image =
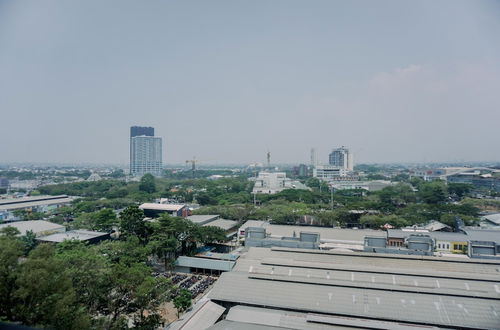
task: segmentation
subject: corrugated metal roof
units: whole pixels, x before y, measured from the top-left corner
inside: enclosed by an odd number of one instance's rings
[[[69,231],[62,233],[56,233],[51,235],[45,236],[39,238],[40,241],[49,242],[59,243],[67,240],[71,240],[86,241],[95,238],[109,235],[108,233],[102,232],[82,230],[72,230],[74,231]]]
[[[27,231],[33,231],[37,236],[42,235],[46,233],[51,233],[61,231],[65,231],[65,226],[61,225],[47,221],[41,220],[31,220],[27,221],[18,221],[10,223],[4,224],[0,224],[0,229],[5,228],[10,226],[15,228],[20,231],[21,235],[25,235]]]
[[[353,273],[352,280],[349,275],[345,274],[339,279],[327,275],[323,277],[309,276],[301,276],[284,274],[268,273],[256,273],[255,269],[248,276],[253,279],[257,279],[279,281],[294,283],[303,283],[330,286],[351,287],[398,292],[424,293],[462,297],[474,297],[490,299],[500,299],[500,292],[495,292],[495,285],[499,286],[494,282],[461,281],[457,281],[450,286],[450,280],[444,279],[440,279],[436,282],[432,279],[417,277],[410,277],[414,279],[408,281],[409,277],[395,277],[391,280],[391,275],[377,274],[378,276],[372,275],[371,278],[365,274]],[[467,285],[468,290],[464,290],[464,285]],[[368,281],[360,280],[366,278]]]
[[[188,216],[185,218],[195,223],[202,225],[211,221],[213,221],[220,217],[218,216],[220,215],[190,215],[192,216]]]
[[[45,200],[31,201],[21,202],[23,203],[8,204],[0,205],[0,211],[6,211],[20,209],[30,208],[40,206],[50,205],[63,204],[67,204],[72,203],[73,199],[69,197],[66,197],[62,198]]]
[[[233,228],[237,226],[238,224],[238,222],[233,220],[219,219],[206,223],[202,226],[213,226],[218,227],[224,230],[228,230]]]
[[[238,305],[231,308],[226,316],[226,320],[230,321],[294,329],[303,330],[324,330],[357,329],[393,329],[422,330],[422,325],[403,324],[399,322],[380,321],[350,317],[346,317],[295,312]],[[426,327],[427,329],[434,328],[435,327]]]
[[[207,301],[200,302],[199,306],[195,306],[195,308],[190,312],[185,314],[182,319],[178,321],[171,325],[168,329],[171,330],[204,330],[208,328],[214,324],[220,317],[224,312],[227,309],[213,302],[206,300]]]
[[[491,214],[483,216],[482,218],[487,219],[487,220],[492,222],[498,225],[500,225],[500,213],[495,213],[497,214]]]
[[[271,265],[287,267],[330,270],[373,273],[377,274],[408,275],[426,277],[479,280],[490,281],[500,281],[500,276],[496,270],[495,266],[489,268],[488,272],[484,273],[479,268],[477,272],[468,272],[465,268],[463,272],[445,271],[438,271],[430,269],[420,269],[418,262],[414,263],[414,267],[405,268],[399,268],[395,265],[390,267],[366,265],[362,264],[350,264],[319,262],[313,262],[301,260],[295,260],[276,258],[265,258],[261,260],[261,264],[266,265]]]
[[[292,248],[272,247],[271,252],[284,257],[294,255],[296,260],[311,260],[308,256],[304,257],[299,255],[312,255],[313,260],[330,260],[327,258],[332,258],[352,262],[372,262],[374,265],[386,263],[398,266],[407,264],[413,266],[413,260],[423,261],[417,265],[421,267],[439,270],[439,267],[451,268],[444,265],[455,265],[450,267],[459,271],[463,267],[468,267],[473,264],[486,265],[500,265],[500,262],[489,260],[449,257],[409,255],[387,254],[367,252],[349,252],[330,250],[308,250]],[[260,251],[257,253],[269,253],[269,249]]]
[[[497,243],[495,244],[500,244],[500,230],[480,230],[482,229],[475,230],[471,229],[467,229],[466,232],[469,238],[469,240],[482,241],[491,241]]]
[[[237,322],[224,320],[208,328],[208,330],[279,330],[290,329],[288,328],[278,327],[262,325],[245,323],[241,322]]]
[[[358,317],[444,326],[467,327],[480,329],[491,328],[497,328],[500,323],[500,301],[474,298],[453,297],[442,295],[438,295],[392,292],[354,288],[332,287],[299,283],[290,283],[267,280],[250,279],[245,273],[235,272],[223,273],[207,297],[216,301],[224,301],[236,303],[293,310],[304,312],[322,313],[340,315],[349,315]]]
[[[33,196],[16,198],[0,199],[0,205],[14,204],[21,203],[38,201],[59,199],[68,198],[68,196],[66,195],[57,195],[53,196],[47,195],[42,195],[40,196]]]
[[[185,267],[196,268],[217,270],[224,271],[230,271],[234,267],[235,263],[234,261],[220,260],[215,259],[199,258],[194,257],[180,256],[176,261],[176,265],[180,267]]]
[[[324,269],[319,268],[291,267],[286,266],[287,260],[281,260],[283,267],[276,263],[272,264],[263,264],[267,260],[250,260],[242,256],[232,271],[246,272],[250,275],[259,274],[272,274],[278,276],[305,278],[312,281],[316,279],[325,280],[353,282],[353,286],[359,284],[360,287],[372,284],[387,284],[395,287],[395,289],[403,290],[407,288],[410,290],[415,287],[420,287],[430,289],[448,289],[452,292],[457,291],[464,291],[472,293],[487,294],[491,297],[498,297],[498,293],[495,285],[500,282],[500,277],[490,275],[490,281],[482,280],[480,275],[475,277],[470,275],[475,274],[464,274],[470,278],[444,278],[440,277],[412,275],[402,272],[402,274],[378,273],[370,272],[370,268],[366,269],[352,270],[348,269],[344,270],[333,270],[328,268]],[[332,264],[327,264],[326,267],[337,268]],[[292,259],[287,262],[293,262]]]
[[[139,206],[140,209],[161,210],[159,211],[177,211],[181,209],[186,206],[183,204],[169,204],[149,203],[144,203]]]
[[[247,323],[255,325],[270,326],[283,328],[307,330],[334,330],[357,329],[359,327],[352,327],[331,325],[309,322],[307,320],[308,314],[306,313],[287,311],[238,305],[230,309],[226,317],[227,322],[228,321]]]

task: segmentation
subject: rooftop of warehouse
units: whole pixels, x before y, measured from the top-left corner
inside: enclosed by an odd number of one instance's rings
[[[221,260],[217,259],[203,258],[194,257],[180,256],[176,261],[176,266],[181,267],[188,267],[193,268],[208,269],[224,271],[229,271],[235,266],[235,261]]]
[[[144,203],[139,206],[140,209],[161,210],[159,211],[177,211],[181,209],[186,206],[183,204],[170,204],[150,203]]]
[[[57,233],[45,236],[39,238],[40,241],[49,242],[59,243],[68,240],[86,241],[95,238],[109,235],[108,233],[102,232],[83,230],[74,230],[61,233]]]
[[[190,215],[192,216],[187,216],[186,218],[194,223],[201,224],[205,224],[205,223],[213,221],[219,218],[219,215]]]
[[[387,232],[383,230],[361,229],[351,229],[335,228],[304,225],[303,226],[297,225],[280,225],[270,224],[269,222],[256,220],[249,220],[240,227],[240,230],[244,230],[249,227],[265,227],[267,234],[272,236],[289,237],[293,237],[295,232],[296,237],[301,232],[315,232],[320,234],[320,241],[323,242],[333,241],[342,242],[356,242],[362,244],[365,236],[387,237]]]
[[[65,227],[62,225],[43,220],[29,220],[25,221],[17,221],[9,223],[4,224],[0,224],[0,229],[8,227],[14,227],[20,231],[21,235],[25,235],[27,231],[33,231],[35,234],[38,233],[50,231],[64,231]]]
[[[216,219],[218,220],[211,221],[207,223],[203,224],[203,226],[213,226],[218,227],[224,230],[228,230],[233,228],[237,226],[238,225],[238,221],[233,220],[221,219]]]
[[[394,292],[383,290],[373,290],[364,288],[329,286],[330,285],[290,282],[250,278],[248,274],[240,272],[223,273],[214,286],[208,297],[216,302],[227,302],[304,312],[353,316],[388,321],[397,321],[444,326],[479,328],[494,328],[500,323],[500,317],[496,311],[500,309],[500,300],[481,299],[466,297],[452,297],[445,295],[428,294],[404,292]]]

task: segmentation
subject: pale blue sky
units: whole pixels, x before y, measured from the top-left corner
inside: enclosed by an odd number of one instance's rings
[[[326,161],[330,149],[343,144],[352,148],[357,162],[451,161],[500,160],[500,1],[294,1],[290,0],[164,1],[46,1],[42,0],[22,1],[0,0],[0,162],[93,162],[126,163],[128,159],[128,134],[130,125],[152,125],[163,140],[165,163],[179,163],[194,156],[216,162],[244,163],[264,160],[268,148],[275,162],[307,162],[311,147],[316,147],[319,161]]]

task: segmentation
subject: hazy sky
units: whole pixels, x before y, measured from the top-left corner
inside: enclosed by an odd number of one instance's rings
[[[500,1],[348,1],[320,0],[134,1],[45,1],[41,0],[25,1],[0,0],[0,162],[88,162],[127,163],[129,155],[129,126],[134,125],[155,126],[157,136],[163,137],[165,163],[179,163],[194,156],[210,163],[242,163],[264,161],[267,150],[271,150],[273,162],[308,162],[310,147],[315,147],[319,161],[326,161],[330,148],[345,145],[355,152],[355,162],[376,162],[500,160]]]

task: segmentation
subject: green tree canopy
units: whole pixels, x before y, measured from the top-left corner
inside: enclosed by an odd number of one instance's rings
[[[130,236],[135,236],[142,240],[141,241],[145,242],[150,232],[148,225],[144,220],[144,212],[136,206],[134,205],[128,207],[120,213],[120,235],[123,235],[124,239]]]
[[[17,287],[16,282],[17,275],[19,264],[19,259],[22,255],[24,247],[20,240],[11,235],[2,235],[0,238],[0,319],[5,318],[8,320],[13,320],[13,309],[15,306],[14,293]],[[10,228],[16,229],[12,227],[6,227]]]
[[[148,193],[152,193],[156,192],[156,185],[154,176],[151,174],[147,173],[141,178],[139,186],[139,190]]]
[[[185,289],[181,289],[177,295],[173,300],[174,305],[177,310],[177,316],[179,317],[180,313],[181,313],[185,311],[191,306],[192,302],[191,300],[192,298],[191,292]]]
[[[418,190],[419,188],[418,194],[421,200],[426,203],[431,204],[436,204],[445,202],[448,196],[446,184],[441,181],[435,181],[431,182],[428,182],[420,184]]]

